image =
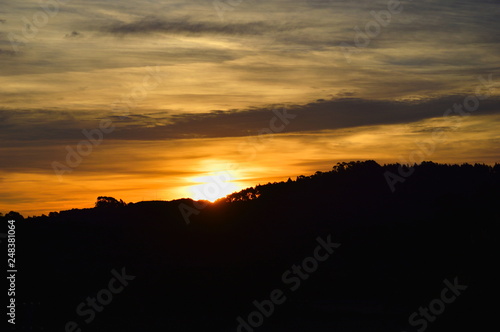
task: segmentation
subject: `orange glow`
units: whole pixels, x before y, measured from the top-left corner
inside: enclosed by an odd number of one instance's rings
[[[227,195],[245,188],[237,180],[239,175],[240,175],[238,171],[234,170],[235,166],[226,162],[218,160],[205,160],[200,163],[200,167],[203,171],[202,175],[189,178],[187,182],[196,183],[188,188],[189,197],[195,200],[207,200],[212,202]]]
[[[380,163],[400,162],[419,146],[415,142],[429,142],[430,134],[424,131],[414,131],[408,136],[408,124],[361,127],[351,129],[276,135],[273,139],[255,149],[240,151],[238,147],[247,137],[203,139],[184,139],[157,142],[147,141],[108,141],[100,146],[70,173],[65,174],[60,182],[50,165],[53,160],[64,161],[65,151],[64,145],[44,150],[43,156],[47,158],[38,162],[36,171],[22,169],[16,172],[0,171],[3,188],[9,191],[0,204],[0,212],[17,211],[27,216],[74,208],[89,208],[93,206],[97,196],[109,196],[129,202],[153,200],[172,200],[181,198],[204,199],[212,201],[242,189],[270,182],[283,181],[301,175],[310,175],[317,171],[327,171],[338,162],[344,161],[373,159]],[[470,117],[444,141],[437,144],[434,154],[426,155],[426,159],[441,163],[482,162],[492,164],[497,161],[493,143],[500,139],[496,124],[500,120],[498,116]],[[442,126],[442,119],[429,119],[413,124],[416,128],[433,128]],[[484,149],[476,149],[483,143]],[[474,130],[481,125],[482,131]],[[9,152],[4,147],[0,152]]]
[[[226,181],[227,174],[223,172],[213,174],[206,176],[199,177],[192,180],[199,184],[190,187],[189,190],[191,193],[190,197],[195,200],[207,200],[212,202],[227,195],[242,189],[242,188],[232,181],[232,179]]]

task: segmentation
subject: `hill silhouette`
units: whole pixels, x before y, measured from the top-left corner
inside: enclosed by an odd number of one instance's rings
[[[199,209],[192,199],[130,203],[106,196],[99,196],[95,208],[54,212],[46,216],[24,218],[13,211],[0,219],[16,218],[19,273],[18,315],[20,327],[37,331],[71,331],[73,322],[84,331],[416,331],[425,325],[409,324],[409,317],[441,295],[446,280],[468,286],[457,298],[424,326],[428,331],[448,331],[459,329],[480,330],[494,315],[489,292],[495,275],[493,253],[497,253],[498,234],[495,226],[500,220],[500,165],[467,164],[451,165],[428,162],[412,166],[413,173],[391,187],[386,174],[400,174],[404,167],[398,164],[380,165],[373,161],[338,163],[329,171],[245,189]],[[78,305],[108,286],[115,270],[135,277],[89,322],[77,312]],[[285,272],[315,256],[317,245],[330,240],[338,245],[325,261],[316,260],[316,267],[297,283],[284,283]],[[266,304],[275,288],[283,291],[284,303],[274,305],[273,312],[257,327],[241,325],[257,307],[254,302]],[[190,215],[188,225],[179,208],[181,204],[199,211]]]

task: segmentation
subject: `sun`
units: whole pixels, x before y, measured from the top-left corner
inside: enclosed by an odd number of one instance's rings
[[[229,171],[222,171],[220,172],[212,172],[204,176],[193,178],[190,181],[197,183],[189,188],[191,196],[194,200],[206,200],[213,202],[242,188],[234,182],[235,178]]]
[[[220,198],[224,197],[244,188],[237,182],[237,170],[229,170],[229,167],[224,163],[212,161],[205,161],[204,166],[205,172],[198,176],[189,179],[189,182],[196,184],[189,186],[188,190],[192,199],[197,200],[206,200],[212,202],[214,202]]]

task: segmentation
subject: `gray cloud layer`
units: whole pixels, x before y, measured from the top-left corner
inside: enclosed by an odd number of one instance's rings
[[[121,116],[116,115],[96,116],[94,112],[80,112],[76,113],[52,111],[12,111],[0,110],[0,139],[7,141],[32,142],[36,141],[43,142],[54,140],[78,140],[83,138],[80,130],[96,128],[100,119],[106,118],[112,121],[116,129],[109,137],[113,139],[130,140],[160,140],[182,138],[194,138],[237,137],[257,134],[260,129],[269,127],[269,121],[275,116],[272,107],[233,111],[217,111],[206,113],[192,113],[178,114],[156,113]],[[408,123],[430,118],[443,117],[446,110],[452,108],[454,104],[462,104],[465,96],[458,95],[444,97],[418,102],[381,101],[349,98],[325,101],[321,100],[304,105],[294,105],[286,107],[288,113],[297,116],[286,128],[286,132],[298,132],[345,128],[374,125]],[[480,107],[473,115],[500,114],[500,98],[481,101]],[[282,105],[274,108],[283,113]]]

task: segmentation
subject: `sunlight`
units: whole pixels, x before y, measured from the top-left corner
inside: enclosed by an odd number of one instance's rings
[[[242,187],[233,182],[234,176],[227,171],[217,172],[218,173],[213,172],[205,176],[197,177],[190,180],[198,184],[190,187],[189,189],[191,196],[194,200],[207,200],[212,202],[227,195],[242,189]]]
[[[189,179],[189,182],[196,183],[188,188],[189,196],[195,200],[207,200],[213,202],[218,199],[237,191],[243,189],[243,185],[234,180],[239,178],[237,170],[230,170],[230,164],[219,160],[208,159],[201,162],[200,168],[205,171],[201,175]]]

